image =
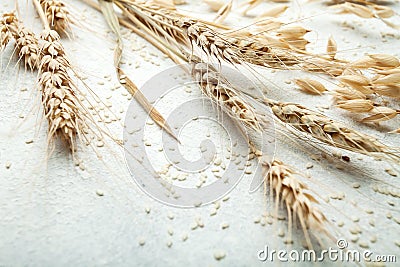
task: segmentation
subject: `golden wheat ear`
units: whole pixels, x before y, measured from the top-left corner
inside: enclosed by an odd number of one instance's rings
[[[76,143],[76,136],[84,134],[86,127],[84,112],[77,97],[71,77],[68,72],[72,68],[66,56],[64,49],[60,41],[60,37],[56,31],[50,30],[44,30],[40,36],[41,44],[40,43],[41,58],[39,68],[39,75],[38,82],[42,95],[42,103],[44,107],[44,113],[49,125],[48,134],[48,140],[51,145],[57,136],[64,140],[73,154],[74,154],[77,148]]]
[[[22,22],[18,20],[18,19],[14,13],[7,13],[3,15],[0,24],[1,29],[0,36],[2,41],[1,45],[1,49],[4,49],[12,37],[15,39],[15,50],[17,54],[20,61],[24,62],[25,68],[29,68],[31,70],[37,69],[39,61],[39,46],[38,41],[34,33],[29,29],[24,26]]]
[[[280,122],[298,132],[311,136],[316,139],[327,145],[370,156],[389,160],[398,164],[400,161],[400,154],[397,148],[391,148],[386,145],[379,142],[377,138],[373,137],[350,128],[343,124],[335,121],[324,115],[297,104],[276,101],[265,98],[264,102],[271,107],[272,112]]]
[[[0,52],[3,51],[8,44],[12,37],[12,27],[16,27],[15,26],[16,17],[14,13],[7,13],[3,14],[0,20]]]
[[[274,160],[272,163],[264,162],[260,157],[260,163],[263,164],[263,170],[265,189],[268,185],[271,192],[275,198],[274,214],[277,218],[280,204],[283,203],[288,215],[289,230],[290,232],[295,220],[299,221],[303,231],[306,242],[309,247],[312,247],[312,242],[308,231],[313,231],[313,235],[317,232],[324,232],[329,237],[330,237],[326,229],[327,220],[324,214],[317,206],[319,203],[312,195],[312,193],[302,181],[298,178],[295,170],[291,167],[278,160]]]
[[[69,12],[64,2],[60,0],[40,0],[40,5],[46,17],[48,22],[51,29],[56,31],[61,35],[67,33],[70,27],[70,23],[71,21]]]

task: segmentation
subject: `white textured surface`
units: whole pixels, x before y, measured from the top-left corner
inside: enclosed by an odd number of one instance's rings
[[[285,221],[274,225],[255,223],[265,213],[267,202],[261,191],[251,194],[247,192],[250,181],[243,180],[226,201],[219,201],[221,207],[216,215],[210,216],[214,205],[193,209],[181,209],[169,207],[156,202],[141,191],[129,176],[121,150],[111,142],[97,150],[105,156],[101,162],[89,149],[81,154],[86,170],[75,167],[70,157],[59,146],[50,159],[46,160],[46,122],[40,127],[39,99],[34,82],[36,76],[15,66],[15,57],[11,57],[12,49],[8,48],[1,56],[0,112],[1,116],[0,143],[0,266],[92,266],[96,265],[143,266],[243,266],[266,265],[257,260],[257,252],[267,244],[272,249],[286,248],[282,238],[278,236],[279,228],[286,229]],[[388,183],[399,187],[399,177],[391,177],[383,170],[390,164],[351,154],[353,166],[368,173],[371,178],[359,172],[339,171],[326,162],[320,165],[316,162],[311,170],[311,187],[325,197],[329,194],[345,192],[345,200],[332,200],[322,205],[328,219],[338,231],[334,236],[347,238],[352,248],[363,249],[349,240],[353,237],[349,231],[357,225],[363,229],[358,241],[367,242],[375,254],[396,254],[400,262],[400,248],[394,244],[400,241],[399,224],[385,216],[389,212],[400,221],[399,199],[378,194],[372,190],[372,185]],[[283,17],[287,21],[306,17],[302,23],[315,32],[309,36],[316,51],[324,51],[326,41],[331,33],[337,40],[341,56],[356,58],[366,52],[400,54],[399,33],[376,20],[367,21],[353,16],[327,15],[325,7],[317,3],[305,5],[295,2],[292,6],[292,16]],[[73,64],[88,77],[89,87],[104,99],[111,97],[112,109],[121,119],[130,102],[123,89],[109,90],[117,83],[112,64],[112,35],[106,37],[107,27],[99,14],[77,1],[70,1],[81,24],[73,29],[75,36],[64,43]],[[139,86],[158,72],[172,65],[160,52],[133,34],[125,34],[126,52],[124,56],[126,72]],[[329,104],[329,96],[309,98],[284,82],[298,77],[299,73],[262,71],[271,89],[269,93],[276,98],[294,101],[313,107]],[[280,142],[277,156],[306,173],[306,163],[313,160],[297,146]],[[21,15],[26,25],[33,26],[38,34],[41,26],[28,1],[20,1]],[[399,145],[399,137],[386,134],[384,126],[380,132],[373,127],[361,127],[357,124],[359,128],[378,136],[388,144]],[[207,7],[198,1],[182,8],[201,14],[208,12]],[[4,0],[0,3],[0,12],[12,10],[14,1]],[[344,115],[339,118],[346,121],[349,115],[333,108],[325,112],[331,116]],[[198,217],[204,222],[204,228],[190,229]],[[114,124],[111,130],[121,139],[122,129]],[[345,31],[341,24],[345,20],[356,28]],[[397,119],[383,125],[391,129],[400,124]],[[214,257],[214,253],[224,252],[227,256],[218,262]],[[302,239],[298,230],[293,247],[298,247]],[[355,181],[362,186],[357,190],[350,185]],[[390,34],[386,42],[382,42],[382,33]],[[378,238],[375,244],[369,241],[374,235]],[[336,227],[339,221],[344,221],[344,227]],[[227,22],[238,24],[231,16]],[[100,197],[95,192],[100,190],[105,194]],[[222,229],[222,224],[229,224],[228,229]],[[111,75],[112,81],[105,79],[105,75]],[[394,202],[394,208],[388,205],[388,201]],[[393,21],[400,24],[398,16]],[[178,99],[186,99],[182,93]],[[352,222],[357,216],[360,222]],[[183,241],[185,234],[189,239]]]

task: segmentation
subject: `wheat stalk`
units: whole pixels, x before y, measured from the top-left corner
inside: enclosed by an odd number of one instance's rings
[[[63,1],[59,0],[40,0],[40,4],[46,16],[49,23],[50,28],[56,31],[60,34],[66,33],[69,27],[70,21],[70,15],[68,10]]]

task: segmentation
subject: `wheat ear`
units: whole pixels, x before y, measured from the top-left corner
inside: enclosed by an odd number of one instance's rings
[[[71,66],[65,54],[64,49],[60,42],[60,38],[57,32],[52,30],[44,30],[40,37],[42,41],[40,48],[41,48],[42,57],[40,62],[38,83],[42,93],[42,102],[44,107],[45,115],[49,123],[48,138],[49,143],[52,143],[56,136],[60,136],[68,145],[73,154],[76,149],[76,136],[84,132],[85,125],[84,114],[81,109],[80,103],[74,90],[74,85],[68,71],[71,71]]]
[[[15,27],[16,17],[14,13],[7,13],[3,14],[0,20],[0,51],[3,51],[8,44],[12,37],[12,32],[11,28]]]
[[[40,4],[47,18],[47,20],[51,29],[56,31],[60,34],[66,33],[68,29],[70,26],[70,14],[63,1],[59,0],[40,0]]]
[[[274,160],[271,164],[261,162],[264,166],[263,170],[264,180],[264,186],[269,185],[270,189],[275,194],[275,215],[278,212],[279,204],[283,202],[288,213],[289,229],[290,229],[295,218],[297,218],[300,223],[304,233],[308,246],[311,247],[311,241],[307,229],[316,229],[324,231],[323,225],[326,223],[326,218],[319,208],[315,205],[319,203],[311,194],[307,187],[301,180],[296,177],[297,172],[291,167],[278,160]]]
[[[16,40],[15,49],[18,55],[19,59],[24,62],[25,66],[30,68],[32,71],[38,67],[39,59],[39,46],[38,41],[34,33],[29,29],[24,26],[22,22],[18,20],[14,13],[10,13],[8,14],[3,14],[2,20],[0,22],[6,31],[7,36],[6,39],[2,45],[6,45],[9,41],[10,37],[12,37]]]
[[[287,126],[289,126],[302,133],[310,135],[325,144],[351,151],[371,156],[387,158],[396,162],[400,162],[400,157],[396,151],[381,143],[374,137],[362,133],[352,129],[325,116],[300,105],[292,103],[287,103],[275,101],[266,98],[265,101],[271,108],[274,115],[283,123]]]

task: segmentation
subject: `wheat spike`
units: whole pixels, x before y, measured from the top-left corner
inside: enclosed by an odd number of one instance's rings
[[[272,111],[277,118],[286,125],[290,126],[303,133],[307,134],[328,145],[363,154],[381,157],[382,156],[397,162],[400,160],[400,156],[388,147],[380,142],[375,138],[352,129],[325,116],[319,113],[312,111],[307,108],[297,104],[280,102],[267,99],[264,101],[271,107]]]
[[[29,67],[32,70],[37,69],[39,64],[39,46],[38,41],[34,33],[25,27],[21,24],[19,24],[18,27],[15,38],[16,38],[16,49],[18,53],[19,58],[24,61],[25,67]]]
[[[275,209],[274,213],[277,215],[279,204],[283,202],[288,213],[289,227],[293,224],[293,217],[299,221],[302,227],[308,245],[311,247],[311,241],[308,234],[307,229],[309,229],[325,231],[324,226],[326,223],[326,218],[320,209],[316,206],[318,202],[312,195],[305,184],[301,180],[296,177],[296,172],[289,166],[278,160],[275,160],[270,164],[262,162],[264,166],[263,170],[264,180],[264,185],[269,185],[270,191],[274,193],[275,197]]]
[[[318,203],[314,197],[312,197],[311,192],[307,193],[307,187],[295,176],[296,172],[291,168],[280,161],[274,160],[272,163],[266,162],[262,155],[262,151],[256,153],[264,167],[264,184],[270,186],[276,197],[276,208],[275,213],[277,213],[278,206],[281,201],[285,202],[290,221],[294,213],[301,224],[309,244],[311,244],[306,229],[316,227],[323,230],[323,225],[326,220],[323,214],[314,204]],[[261,120],[258,119],[254,109],[241,95],[238,90],[232,87],[227,79],[217,72],[215,68],[205,63],[203,63],[196,57],[192,59],[192,74],[194,78],[199,84],[203,93],[225,111],[231,117],[237,122],[244,123],[247,128],[257,131],[261,131]],[[251,146],[255,145],[249,140]]]
[[[76,136],[82,134],[86,125],[83,113],[81,109],[80,102],[77,97],[72,80],[68,72],[71,70],[71,66],[65,54],[64,49],[60,41],[60,36],[56,31],[50,30],[44,30],[40,37],[42,41],[40,48],[42,55],[39,68],[39,76],[38,81],[42,94],[42,101],[44,108],[44,112],[49,124],[48,137],[49,143],[52,143],[56,136],[60,136],[68,145],[73,154],[76,149]]]
[[[46,16],[49,23],[50,28],[56,31],[60,34],[66,33],[66,32],[69,27],[70,19],[69,20],[70,15],[68,10],[65,5],[63,1],[59,0],[40,0],[40,4]]]
[[[14,38],[16,42],[15,46],[19,59],[23,61],[26,67],[29,67],[32,71],[38,67],[39,59],[39,46],[38,41],[34,33],[23,25],[23,23],[19,21],[13,13],[9,14],[4,14],[2,20],[3,25],[7,32],[8,37],[4,44],[8,43],[10,36]]]
[[[226,113],[233,118],[243,123],[248,128],[252,129],[257,132],[261,132],[261,126],[253,106],[246,101],[244,99],[237,90],[233,89],[227,80],[212,66],[206,63],[203,63],[198,57],[192,57],[192,74],[195,80],[198,82],[203,93],[220,107],[223,108]]]

